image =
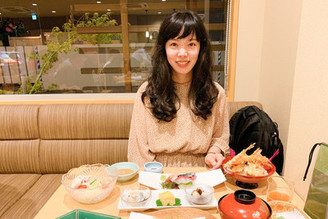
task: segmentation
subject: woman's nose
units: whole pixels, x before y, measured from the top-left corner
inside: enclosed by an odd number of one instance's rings
[[[180,48],[178,52],[178,57],[182,57],[187,55],[187,51],[183,48]]]

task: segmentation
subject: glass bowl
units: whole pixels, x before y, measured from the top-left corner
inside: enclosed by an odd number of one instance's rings
[[[83,165],[77,168],[72,169],[62,176],[62,184],[65,188],[69,195],[75,200],[82,203],[90,204],[99,202],[107,198],[112,191],[116,183],[118,176],[118,172],[117,168],[113,167],[109,167],[109,165],[103,164],[94,164],[90,165]]]
[[[139,169],[139,167],[136,163],[132,162],[119,162],[112,165],[110,166],[115,167],[118,169],[119,173],[117,181],[120,182],[125,182],[131,180],[137,173]]]
[[[197,184],[188,186],[185,189],[184,188],[186,196],[189,202],[193,203],[194,204],[201,205],[209,203],[213,197],[214,192],[214,188],[212,186],[204,184]]]
[[[145,205],[148,201],[151,196],[151,191],[148,187],[142,186],[136,186],[134,187],[128,188],[123,191],[121,195],[121,199],[123,204],[129,207],[130,206],[137,207]]]

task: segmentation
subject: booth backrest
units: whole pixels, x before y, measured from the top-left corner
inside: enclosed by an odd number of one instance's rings
[[[111,164],[123,161],[127,161],[127,149],[131,118],[133,107],[133,103],[106,103],[102,104],[65,104],[21,105],[0,105],[0,173],[65,173],[70,169],[84,164],[101,163]],[[228,108],[230,117],[239,109],[248,105],[255,105],[262,109],[261,103],[256,102],[228,102]]]

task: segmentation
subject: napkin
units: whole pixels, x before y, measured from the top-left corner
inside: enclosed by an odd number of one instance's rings
[[[141,213],[131,212],[129,218],[130,219],[157,219],[157,218],[152,216],[146,215]],[[198,217],[196,218],[192,218],[195,219],[205,219],[205,217]]]
[[[214,170],[196,173],[197,179],[193,182],[196,184],[206,184],[214,187],[215,186],[225,181],[226,181],[226,179],[224,175],[221,170],[222,169],[218,169]],[[141,171],[139,173],[139,183],[150,187],[156,189],[162,189],[160,177],[162,175],[171,175],[169,174],[165,174],[149,172]]]
[[[156,219],[152,216],[146,215],[141,213],[131,212],[129,218],[130,219]]]

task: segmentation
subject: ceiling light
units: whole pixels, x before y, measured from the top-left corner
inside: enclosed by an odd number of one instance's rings
[[[98,4],[99,4],[103,3],[100,1],[95,2]]]
[[[160,14],[163,12],[159,11],[156,13]]]
[[[146,31],[145,36],[146,34],[146,38],[149,38],[149,31]]]
[[[164,2],[167,0],[162,0]]]
[[[56,13],[55,9],[54,11],[53,9],[52,13]]]
[[[111,9],[107,9],[107,11],[111,11]]]
[[[37,6],[37,4],[36,3],[32,3],[32,6]]]

